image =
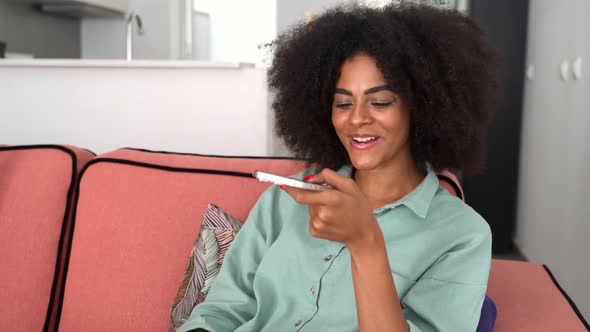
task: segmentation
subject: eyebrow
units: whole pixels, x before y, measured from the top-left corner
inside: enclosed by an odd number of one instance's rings
[[[364,95],[366,95],[382,91],[387,91],[394,92],[393,90],[390,86],[386,85],[380,85],[382,86],[378,86],[370,88],[364,91]],[[350,96],[352,96],[352,92],[348,90],[341,88],[336,88],[335,90],[335,94],[342,94]]]

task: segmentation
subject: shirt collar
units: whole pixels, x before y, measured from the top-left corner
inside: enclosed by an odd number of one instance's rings
[[[438,188],[439,182],[435,172],[428,163],[421,163],[420,168],[426,171],[426,176],[422,182],[412,191],[397,201],[378,208],[373,211],[374,214],[379,214],[396,207],[400,205],[404,205],[412,211],[418,216],[423,219],[426,217],[433,198]],[[348,164],[341,167],[337,172],[342,175],[350,178],[352,174],[352,165]]]

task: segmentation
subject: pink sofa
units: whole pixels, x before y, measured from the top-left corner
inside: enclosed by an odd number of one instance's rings
[[[123,149],[96,156],[75,146],[40,146],[0,147],[0,249],[0,295],[0,331],[164,331],[168,329],[170,308],[185,267],[190,249],[200,229],[201,218],[208,203],[214,203],[243,221],[260,193],[269,185],[253,180],[249,175],[255,168],[286,175],[302,171],[303,165],[293,160],[281,158],[232,157],[210,156]],[[493,260],[488,293],[498,306],[498,318],[495,331],[586,331],[588,326],[572,303],[543,265],[523,262]]]

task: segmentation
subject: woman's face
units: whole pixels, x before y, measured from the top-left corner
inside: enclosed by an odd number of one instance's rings
[[[401,100],[387,84],[374,59],[364,54],[359,54],[349,59],[342,65],[340,77],[337,82],[332,107],[332,122],[340,140],[346,149],[354,167],[358,170],[370,170],[386,168],[411,158],[411,150],[409,145],[410,117]]]

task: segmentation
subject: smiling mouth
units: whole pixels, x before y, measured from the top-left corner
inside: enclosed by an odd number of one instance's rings
[[[375,146],[381,139],[380,137],[376,136],[368,136],[364,137],[351,137],[350,140],[351,145],[353,149],[362,150],[366,150],[371,148]]]

